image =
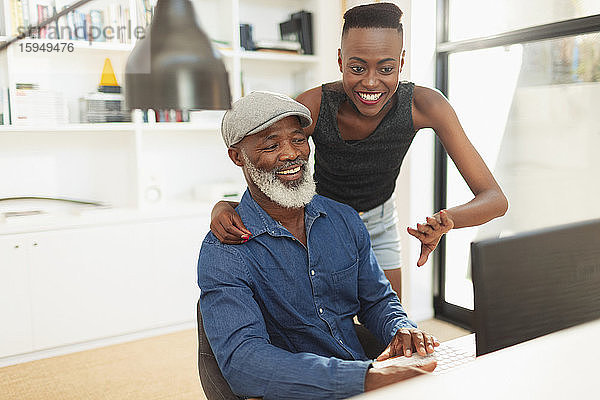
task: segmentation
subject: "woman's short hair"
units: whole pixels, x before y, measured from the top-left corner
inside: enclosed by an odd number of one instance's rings
[[[399,7],[391,3],[371,3],[373,4],[360,5],[352,8],[345,12],[344,16],[344,23],[342,32],[343,37],[350,28],[388,28],[397,29],[400,34],[404,30],[400,21],[403,14]]]

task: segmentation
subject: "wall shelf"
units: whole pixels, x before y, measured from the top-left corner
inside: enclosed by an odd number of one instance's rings
[[[244,60],[269,61],[278,62],[303,63],[311,64],[319,62],[319,57],[312,55],[291,54],[271,52],[251,51],[245,51],[241,53],[241,59]]]
[[[44,127],[33,125],[34,126],[22,125],[14,125],[0,126],[0,134],[17,133],[29,132],[44,133],[80,132],[93,134],[95,132],[118,131],[133,131],[133,123],[105,123],[103,124],[74,124],[50,126]]]
[[[87,134],[93,134],[99,132],[133,132],[137,129],[134,123],[94,123],[85,124],[81,123],[79,124],[72,124],[43,127],[35,125],[31,126],[23,125],[14,125],[0,126],[0,134],[19,133],[24,133],[28,132],[35,133],[55,133],[57,134],[71,132],[79,132]],[[182,122],[178,123],[158,123],[150,124],[146,123],[139,125],[143,132],[193,132],[212,131],[219,130],[221,126],[217,123],[189,122]]]

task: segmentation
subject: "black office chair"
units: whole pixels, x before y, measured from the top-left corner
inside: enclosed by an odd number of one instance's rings
[[[232,391],[229,385],[223,376],[219,368],[212,350],[209,343],[203,326],[203,322],[200,308],[200,304],[198,301],[197,308],[198,338],[198,367],[201,384],[207,400],[237,400],[242,398],[235,395]]]
[[[216,359],[208,341],[203,325],[201,310],[199,300],[197,306],[198,340],[198,367],[201,384],[207,400],[233,400],[244,399],[235,395],[219,369]],[[355,329],[360,343],[368,357],[372,359],[377,357],[385,348],[363,325],[355,325]]]
[[[358,324],[353,324],[359,341],[366,355],[370,359],[375,359],[384,351],[387,346],[381,343],[367,328],[362,325]]]

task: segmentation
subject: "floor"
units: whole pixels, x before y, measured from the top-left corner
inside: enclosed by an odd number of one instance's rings
[[[205,399],[199,382],[197,370],[197,338],[195,330],[186,330],[179,332],[160,336],[31,362],[0,368],[0,392],[2,400],[81,400],[106,400],[119,399],[138,400]],[[450,340],[470,333],[453,325],[439,320],[429,320],[419,323],[420,328],[435,335],[441,341]]]

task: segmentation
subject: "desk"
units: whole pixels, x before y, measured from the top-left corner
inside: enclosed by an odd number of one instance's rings
[[[424,375],[355,397],[356,400],[425,399],[505,399],[600,399],[600,386],[598,379],[600,348],[598,341],[600,337],[600,320],[592,322],[557,332],[491,353],[479,357],[474,361],[440,376]]]

